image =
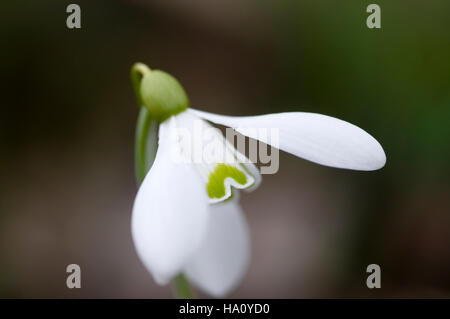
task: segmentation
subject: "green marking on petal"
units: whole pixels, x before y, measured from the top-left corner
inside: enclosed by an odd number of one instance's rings
[[[244,185],[247,183],[247,177],[242,171],[235,167],[230,165],[224,164],[218,164],[215,168],[213,172],[210,173],[209,178],[207,185],[207,193],[210,198],[220,198],[225,197],[226,193],[225,178],[231,178],[239,184]]]

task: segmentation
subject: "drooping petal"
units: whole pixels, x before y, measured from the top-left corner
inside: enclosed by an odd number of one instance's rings
[[[194,254],[185,269],[185,274],[190,281],[208,294],[218,297],[224,296],[237,286],[240,281],[243,277],[248,267],[250,256],[250,244],[248,228],[244,215],[236,199],[210,206],[210,216],[207,233],[200,247]]]
[[[144,264],[159,284],[166,284],[171,278],[179,273],[186,262],[198,248],[206,231],[206,226],[208,222],[208,198],[205,191],[205,185],[191,163],[173,162],[174,148],[179,147],[174,138],[174,120],[170,119],[160,125],[159,146],[154,163],[139,189],[134,204],[132,216],[132,235],[138,255]]]
[[[386,157],[382,147],[372,136],[360,128],[342,120],[321,114],[298,112],[293,112],[241,117],[226,116],[190,109],[189,112],[215,123],[231,127],[242,134],[271,145],[292,154],[322,165],[357,170],[375,170],[385,166]],[[261,130],[272,132],[273,128],[278,132],[278,138],[274,140],[267,134],[261,134]]]

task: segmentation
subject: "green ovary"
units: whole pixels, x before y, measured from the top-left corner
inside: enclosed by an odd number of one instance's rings
[[[163,122],[170,117],[186,110],[189,106],[189,100],[181,84],[171,75],[163,71],[149,69],[142,77],[139,93],[143,104],[149,110],[151,117],[159,123]]]
[[[245,174],[237,168],[233,166],[225,164],[218,164],[215,168],[213,172],[209,175],[209,179],[207,185],[207,193],[210,198],[221,198],[226,195],[225,180],[227,178],[231,178],[235,180],[238,184],[245,185],[247,182],[247,178]]]

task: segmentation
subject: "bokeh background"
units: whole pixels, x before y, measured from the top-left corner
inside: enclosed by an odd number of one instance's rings
[[[158,287],[137,258],[130,236],[130,213],[136,189],[133,165],[133,140],[137,109],[129,78],[130,66],[138,60],[175,75],[185,87],[193,106],[212,112],[240,115],[287,111],[318,112],[341,118],[360,126],[377,138],[387,152],[387,166],[378,172],[354,172],[323,167],[282,153],[279,174],[266,176],[258,191],[240,196],[249,221],[253,246],[251,266],[245,279],[230,297],[310,298],[325,297],[450,297],[450,2],[446,0],[418,1],[313,0],[269,1],[190,0],[76,1],[81,7],[82,30],[66,29],[66,7],[70,1],[3,1],[0,7],[0,245],[0,297],[63,298],[136,298],[171,297],[170,287]],[[82,270],[82,288],[70,290],[65,286],[67,264],[78,263]],[[382,271],[382,289],[370,290],[366,287],[366,265],[378,263]],[[366,28],[366,6],[374,1],[381,6],[382,29]]]

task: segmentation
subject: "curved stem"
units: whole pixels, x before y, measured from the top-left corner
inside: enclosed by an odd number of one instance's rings
[[[157,143],[156,144],[157,123],[151,119],[150,113],[145,107],[141,107],[139,113],[136,127],[135,144],[135,171],[137,184],[140,185],[145,177],[153,162],[156,155]]]
[[[131,79],[138,104],[140,108],[136,127],[135,140],[135,169],[136,181],[138,186],[142,183],[147,173],[153,164],[156,155],[157,145],[157,137],[158,125],[156,121],[152,119],[149,110],[143,105],[140,93],[140,83],[146,72],[150,72],[150,69],[145,65],[141,63],[137,63],[132,67],[131,74]],[[194,298],[194,294],[187,280],[184,275],[181,273],[175,277],[172,282],[175,292],[175,296],[178,298],[189,299]]]
[[[132,67],[130,74],[131,80],[136,97],[138,104],[139,108],[143,106],[143,103],[142,98],[140,92],[140,84],[143,77],[143,76],[151,71],[145,64],[141,63],[135,63]]]

